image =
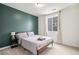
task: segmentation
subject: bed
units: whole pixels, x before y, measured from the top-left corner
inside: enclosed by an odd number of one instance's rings
[[[38,35],[34,35],[34,33],[32,32],[30,32],[31,34],[28,33],[28,35],[25,31],[25,33],[19,33],[19,35],[17,34],[16,36],[18,39],[19,44],[24,48],[36,55],[40,53],[45,50],[48,45],[51,44],[52,44],[53,47],[53,41],[51,37],[44,36]],[[46,40],[38,40],[38,38],[44,38]]]

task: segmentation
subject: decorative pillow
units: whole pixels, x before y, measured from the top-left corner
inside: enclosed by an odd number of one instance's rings
[[[28,32],[28,34],[27,32],[28,36],[34,36],[34,32]]]
[[[24,33],[20,33],[16,34],[16,37],[23,37],[27,38],[28,36],[26,32],[22,32]]]

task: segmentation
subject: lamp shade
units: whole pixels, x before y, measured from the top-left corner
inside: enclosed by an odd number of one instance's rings
[[[11,35],[15,35],[15,32],[11,32]]]

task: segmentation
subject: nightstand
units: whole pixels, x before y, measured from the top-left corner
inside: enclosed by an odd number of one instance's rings
[[[18,45],[18,41],[15,35],[15,32],[11,32],[11,48],[17,47]]]
[[[11,48],[13,48],[18,46],[18,40],[16,38],[12,40],[12,43]]]

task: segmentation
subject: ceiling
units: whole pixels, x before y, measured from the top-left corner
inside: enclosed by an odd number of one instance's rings
[[[65,8],[73,4],[74,3],[42,3],[43,5],[43,7],[39,7],[41,8],[35,6],[35,3],[2,3],[8,6],[12,7],[25,12],[36,16],[49,14],[60,10]],[[56,10],[55,11],[55,9],[56,9]]]

